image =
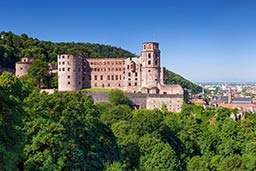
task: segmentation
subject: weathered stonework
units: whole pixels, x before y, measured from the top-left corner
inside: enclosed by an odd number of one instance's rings
[[[129,98],[132,102],[134,107],[138,108],[155,109],[161,109],[163,106],[164,105],[167,107],[168,111],[176,112],[180,112],[181,110],[183,99],[183,95],[179,95],[161,94],[153,94],[135,93],[125,93],[124,95]],[[108,97],[109,93],[103,92],[89,92],[86,94],[93,97],[94,103],[107,102],[108,102]]]
[[[28,71],[31,65],[31,64],[34,60],[33,58],[23,57],[20,62],[16,62],[15,69],[15,73],[16,77],[20,77],[28,74]]]
[[[94,59],[68,54],[58,55],[58,91],[75,91],[84,88],[97,88],[118,89],[123,90],[129,93],[136,93],[132,95],[127,93],[127,96],[133,96],[129,98],[136,103],[139,107],[148,108],[146,109],[160,108],[164,105],[166,105],[169,111],[177,112],[181,110],[181,106],[183,98],[183,90],[181,86],[177,85],[165,85],[165,68],[160,68],[160,56],[159,43],[153,42],[144,42],[141,54],[139,57],[123,58],[116,58]],[[96,103],[102,100],[97,100],[97,93],[94,94]],[[99,98],[103,99],[104,95],[101,94]]]

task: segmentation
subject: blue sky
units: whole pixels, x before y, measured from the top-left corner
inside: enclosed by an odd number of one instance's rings
[[[25,33],[32,37],[35,37],[41,40],[47,40],[57,42],[82,42],[99,43],[111,45],[123,48],[139,55],[142,47],[141,43],[145,41],[156,41],[160,43],[161,53],[161,65],[179,74],[192,81],[256,81],[256,1],[252,0],[149,0],[93,0],[89,1],[85,0],[16,0],[4,0],[0,2],[0,30],[5,31],[11,31],[17,34]]]

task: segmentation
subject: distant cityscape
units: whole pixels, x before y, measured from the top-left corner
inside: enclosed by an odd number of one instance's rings
[[[237,82],[232,82],[228,83],[222,82],[211,82],[207,83],[197,83],[198,85],[202,87],[202,92],[196,95],[192,95],[190,96],[191,100],[191,103],[205,105],[203,106],[211,105],[215,107],[223,107],[233,109],[238,109],[238,115],[233,117],[238,119],[243,118],[245,117],[245,113],[247,112],[254,113],[256,112],[256,83],[254,82],[243,82],[245,83]]]

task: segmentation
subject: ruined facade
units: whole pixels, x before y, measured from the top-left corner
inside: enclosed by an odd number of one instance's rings
[[[66,54],[58,55],[58,68],[59,84],[58,91],[72,91],[79,90],[83,88],[98,88],[119,89],[134,93],[139,92],[143,93],[158,94],[177,94],[184,93],[180,86],[174,85],[165,85],[165,68],[160,68],[160,55],[159,44],[154,42],[147,42],[143,44],[143,49],[139,57],[123,58],[115,58],[95,59],[72,55]]]
[[[165,85],[165,68],[160,67],[160,54],[159,43],[153,42],[145,42],[143,45],[141,55],[137,57],[125,58],[116,58],[94,59],[75,55],[67,54],[58,55],[58,91],[75,91],[84,88],[97,88],[118,89],[123,90],[129,93],[136,93],[135,96],[131,97],[130,100],[135,100],[140,94],[144,94],[142,99],[145,101],[144,106],[139,105],[148,109],[159,108],[163,105],[167,106],[168,110],[173,111],[180,111],[183,97],[183,90],[181,86],[177,85]]]

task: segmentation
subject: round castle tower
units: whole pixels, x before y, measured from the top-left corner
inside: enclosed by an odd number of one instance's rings
[[[34,58],[23,57],[20,62],[17,62],[15,66],[15,73],[16,77],[20,77],[28,74],[28,72],[32,62],[34,61]]]
[[[156,89],[155,91],[157,91],[157,88],[158,84],[160,81],[160,56],[159,43],[153,42],[147,42],[143,43],[143,49],[141,53],[142,74],[141,86],[143,90],[143,88],[152,89]]]
[[[83,85],[82,81],[83,75],[83,58],[79,56],[70,55],[66,54],[62,54],[64,55],[58,55],[58,90],[61,91],[72,91],[79,90],[81,89]]]

